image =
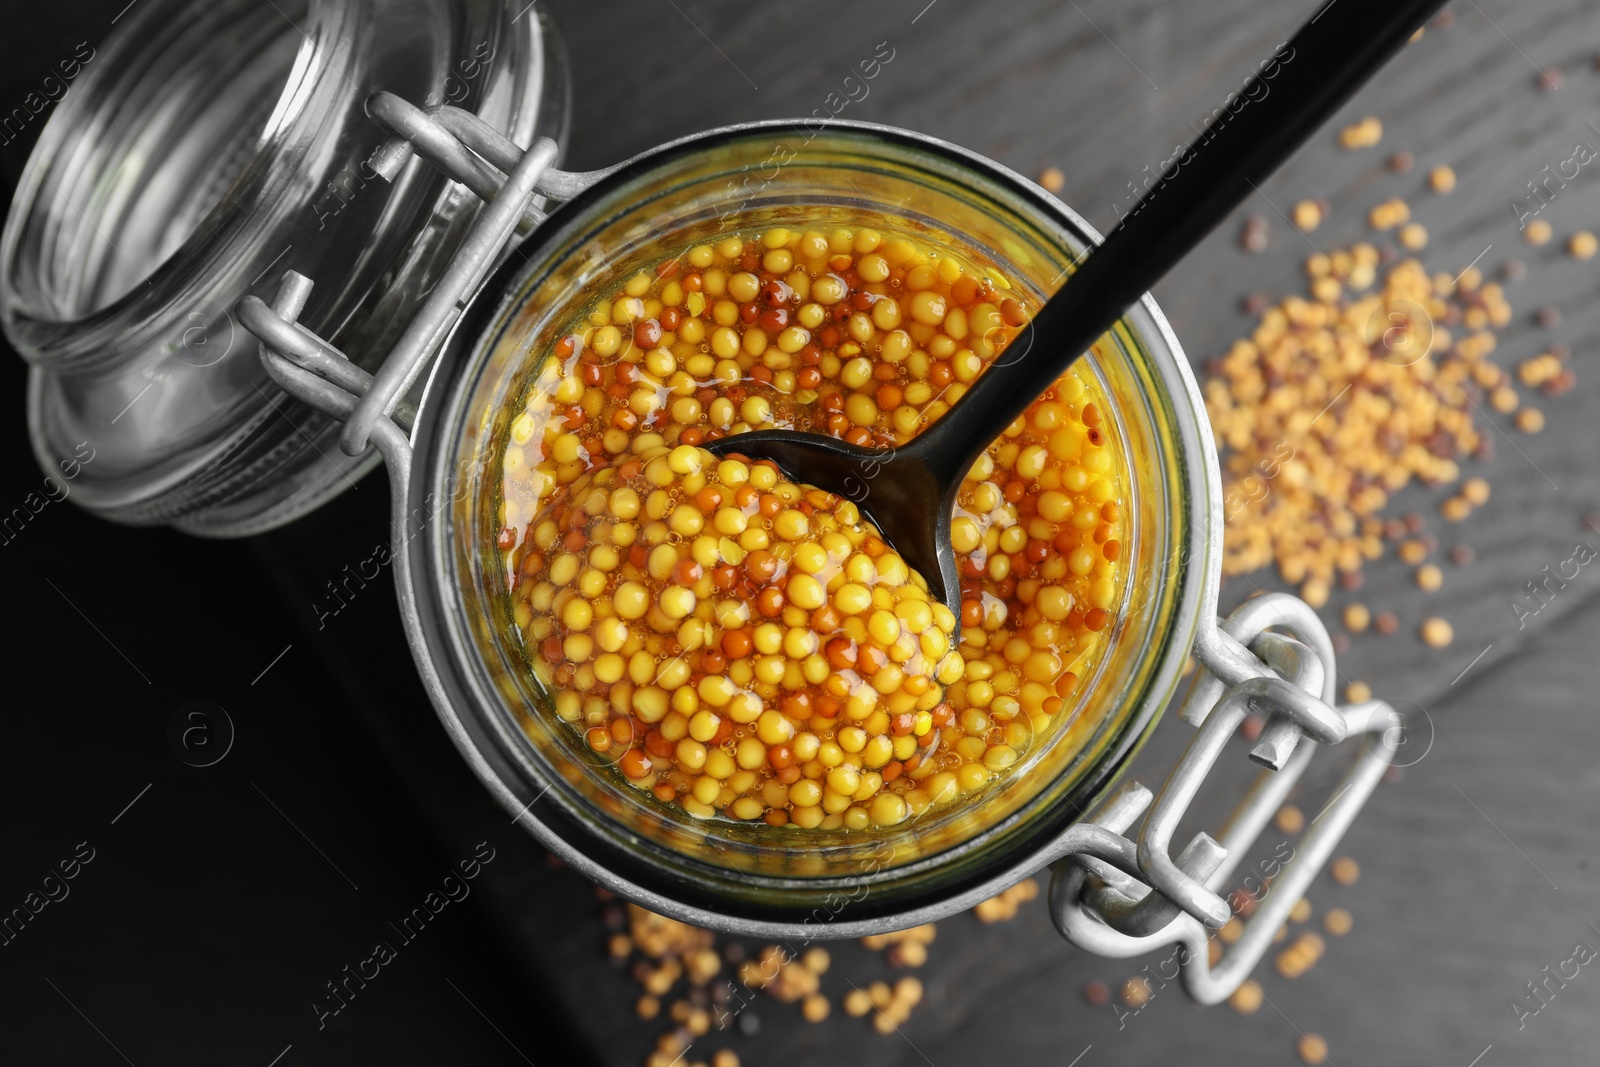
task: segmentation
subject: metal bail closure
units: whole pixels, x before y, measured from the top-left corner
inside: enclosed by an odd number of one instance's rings
[[[1333,659],[1326,631],[1309,606],[1283,593],[1254,598],[1196,643],[1202,668],[1185,706],[1182,718],[1201,727],[1158,797],[1138,783],[1130,784],[1092,815],[1089,824],[1122,836],[1143,816],[1136,847],[1138,872],[1123,871],[1097,857],[1072,854],[1054,864],[1050,893],[1051,915],[1063,936],[1083,948],[1109,957],[1128,957],[1173,945],[1171,980],[1181,974],[1186,991],[1198,1002],[1211,1005],[1225,999],[1248,977],[1379,781],[1397,752],[1394,711],[1375,700],[1334,710],[1323,697],[1332,693]],[[1256,908],[1237,941],[1212,965],[1209,942],[1238,909],[1221,894],[1318,750],[1303,739],[1336,745],[1350,735],[1364,736],[1363,748],[1303,839],[1292,846],[1286,840],[1253,878]],[[1284,736],[1265,752],[1259,743],[1250,755],[1265,766],[1216,839],[1199,833],[1174,860],[1168,852],[1173,831],[1245,715],[1253,710],[1269,717],[1261,738],[1276,722]],[[1274,625],[1292,629],[1305,643],[1267,630]]]

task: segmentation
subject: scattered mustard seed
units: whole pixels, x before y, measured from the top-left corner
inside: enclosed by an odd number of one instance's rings
[[[1371,618],[1370,611],[1363,603],[1353,602],[1346,607],[1343,614],[1344,625],[1348,631],[1354,634],[1365,632],[1370,624]]]
[[[1600,248],[1600,242],[1592,232],[1586,231],[1579,231],[1570,238],[1568,244],[1568,251],[1571,256],[1580,260],[1587,260],[1593,257]]]
[[[1434,564],[1428,564],[1418,568],[1415,574],[1415,580],[1418,587],[1426,592],[1435,592],[1442,586],[1442,570]]]
[[[1297,834],[1303,829],[1305,822],[1304,813],[1296,806],[1286,804],[1277,811],[1275,819],[1275,824],[1282,833],[1289,835]]]
[[[1528,407],[1524,407],[1517,411],[1514,421],[1517,429],[1524,433],[1531,434],[1539,433],[1545,427],[1545,416],[1539,409]]]
[[[1302,1034],[1297,1043],[1297,1051],[1303,1061],[1308,1064],[1315,1065],[1326,1062],[1328,1051],[1327,1041],[1317,1034]]]
[[[1462,485],[1461,494],[1470,503],[1475,506],[1480,506],[1487,502],[1490,497],[1490,487],[1488,482],[1480,476],[1466,480]]]
[[[1313,907],[1307,898],[1303,897],[1296,901],[1291,909],[1289,917],[1292,922],[1302,923],[1308,920],[1313,913]]]
[[[1412,222],[1401,227],[1398,236],[1399,243],[1406,249],[1410,251],[1419,251],[1427,245],[1428,235],[1426,230],[1420,223]]]
[[[1350,704],[1359,704],[1372,699],[1372,692],[1367,683],[1359,681],[1349,683],[1345,691],[1345,703]]]
[[[1295,225],[1304,232],[1314,231],[1322,222],[1323,214],[1321,207],[1313,200],[1301,200],[1295,204],[1292,210],[1292,218]]]
[[[1429,176],[1429,183],[1434,192],[1441,194],[1447,194],[1453,191],[1456,185],[1456,175],[1452,168],[1447,165],[1438,165],[1431,169]]]
[[[1332,908],[1324,916],[1324,928],[1329,935],[1338,937],[1343,936],[1349,932],[1353,924],[1352,915],[1344,908]]]
[[[1402,200],[1395,198],[1383,202],[1375,206],[1369,213],[1368,221],[1372,228],[1381,231],[1386,231],[1410,221],[1410,207]]]
[[[1541,219],[1534,219],[1526,225],[1523,230],[1524,238],[1528,244],[1536,246],[1542,245],[1548,242],[1552,235],[1552,229],[1549,223]]]
[[[1431,647],[1440,648],[1448,646],[1453,639],[1453,629],[1447,621],[1438,617],[1431,617],[1423,622],[1420,631],[1423,641]]]
[[[1238,1013],[1247,1015],[1256,1012],[1261,1006],[1263,1002],[1263,993],[1258,983],[1251,978],[1242,983],[1229,998],[1229,1004]]]
[[[1140,975],[1136,975],[1126,980],[1121,990],[1121,999],[1125,1006],[1136,1009],[1140,1008],[1150,1000],[1153,994],[1147,979]]]
[[[1345,149],[1352,150],[1374,146],[1382,139],[1382,125],[1379,119],[1369,116],[1352,125],[1343,128],[1339,135],[1340,144]]]
[[[1037,183],[1051,193],[1058,193],[1065,187],[1065,174],[1058,168],[1052,166],[1042,170]]]
[[[1353,885],[1359,879],[1360,873],[1359,865],[1352,857],[1342,856],[1335,859],[1330,868],[1330,873],[1335,882],[1345,886]]]

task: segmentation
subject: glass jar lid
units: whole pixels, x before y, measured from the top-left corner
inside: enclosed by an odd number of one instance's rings
[[[347,487],[379,461],[375,451],[348,457],[337,447],[338,423],[275,388],[231,310],[246,294],[270,295],[287,269],[323,280],[299,320],[362,367],[374,370],[447,265],[480,207],[480,200],[415,157],[387,181],[368,162],[390,136],[363,113],[366,100],[377,89],[470,111],[520,144],[542,135],[564,142],[568,104],[566,66],[559,44],[539,14],[479,0],[313,0],[264,6],[243,0],[159,0],[134,8],[90,59],[42,134],[19,185],[0,246],[0,323],[31,367],[28,406],[33,447],[46,467],[89,440],[101,458],[75,483],[75,499],[106,518],[133,524],[168,523],[200,535],[243,536],[291,521]]]

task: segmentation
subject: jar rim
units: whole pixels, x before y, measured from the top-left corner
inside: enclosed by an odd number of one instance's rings
[[[430,694],[453,739],[496,798],[548,847],[599,883],[665,914],[746,934],[793,933],[805,909],[732,907],[714,892],[653,872],[647,859],[593,847],[598,833],[554,804],[533,807],[556,783],[540,781],[514,753],[515,743],[467,677],[484,654],[455,627],[452,554],[461,528],[449,521],[432,523],[404,546],[403,563],[412,571],[415,600],[406,604],[416,652],[440,678]],[[1082,778],[1088,785],[1067,812],[1068,793],[1055,801],[1048,820],[1032,814],[1031,850],[1013,846],[999,862],[921,904],[833,919],[822,936],[839,937],[926,921],[964,909],[1050,861],[1048,845],[1081,819],[1085,804],[1106,791],[1150,732],[1179,678],[1199,626],[1214,609],[1220,576],[1220,470],[1199,390],[1170,325],[1147,293],[1129,316],[1175,415],[1181,503],[1189,510],[1180,524],[1182,558],[1163,633],[1165,645],[1144,692],[1139,715]],[[666,143],[631,160],[551,216],[522,248],[530,260],[506,263],[477,294],[449,337],[429,379],[412,437],[416,454],[409,489],[411,501],[447,497],[459,431],[479,416],[465,412],[466,382],[488,357],[494,326],[511,313],[521,279],[531,275],[563,227],[570,228],[593,206],[682,158],[742,139],[800,127],[779,119],[717,128]],[[871,139],[954,166],[971,176],[1005,188],[1033,216],[1090,247],[1101,238],[1081,216],[1018,174],[976,153],[937,138],[878,124],[833,120],[805,123],[803,128]],[[951,864],[1001,828],[989,826],[970,841],[892,869],[898,879]],[[764,878],[779,891],[802,884],[809,889],[832,884],[828,878],[793,879],[744,874],[745,879]]]

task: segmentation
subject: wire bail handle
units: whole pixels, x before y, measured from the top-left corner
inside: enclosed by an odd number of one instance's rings
[[[1198,731],[1158,796],[1136,781],[1127,785],[1091,816],[1088,823],[1122,837],[1143,816],[1136,841],[1124,838],[1136,858],[1137,872],[1110,864],[1095,856],[1070,853],[1054,864],[1049,896],[1052,918],[1067,940],[1098,955],[1127,958],[1172,945],[1181,980],[1192,998],[1205,1005],[1225,1000],[1252,972],[1395,758],[1403,729],[1393,708],[1380,700],[1333,708],[1334,659],[1327,631],[1308,604],[1288,594],[1274,593],[1249,600],[1218,626],[1204,627],[1195,645],[1199,674],[1179,714]],[[1320,745],[1335,745],[1354,735],[1364,738],[1363,748],[1297,848],[1262,864],[1260,904],[1233,945],[1212,963],[1210,941],[1237,910],[1220,894],[1306,769]],[[1251,710],[1268,716],[1250,757],[1264,767],[1217,837],[1198,833],[1174,860],[1169,853],[1172,833],[1232,735]],[[1302,641],[1273,632],[1270,627],[1289,629]]]
[[[616,168],[584,173],[563,171],[552,167],[559,149],[553,139],[539,138],[525,151],[474,114],[449,105],[425,110],[392,93],[379,91],[366,100],[367,116],[392,135],[371,157],[368,166],[386,180],[392,180],[415,153],[486,202],[447,267],[374,376],[351,362],[342,352],[297,322],[314,282],[294,271],[286,271],[271,304],[249,294],[235,308],[241,323],[261,341],[260,356],[269,376],[281,389],[344,423],[339,447],[352,457],[363,453],[372,441],[375,427],[384,419],[408,430],[416,412],[403,398],[427,367],[468,302],[513,243],[544,220],[537,198],[568,200]]]

